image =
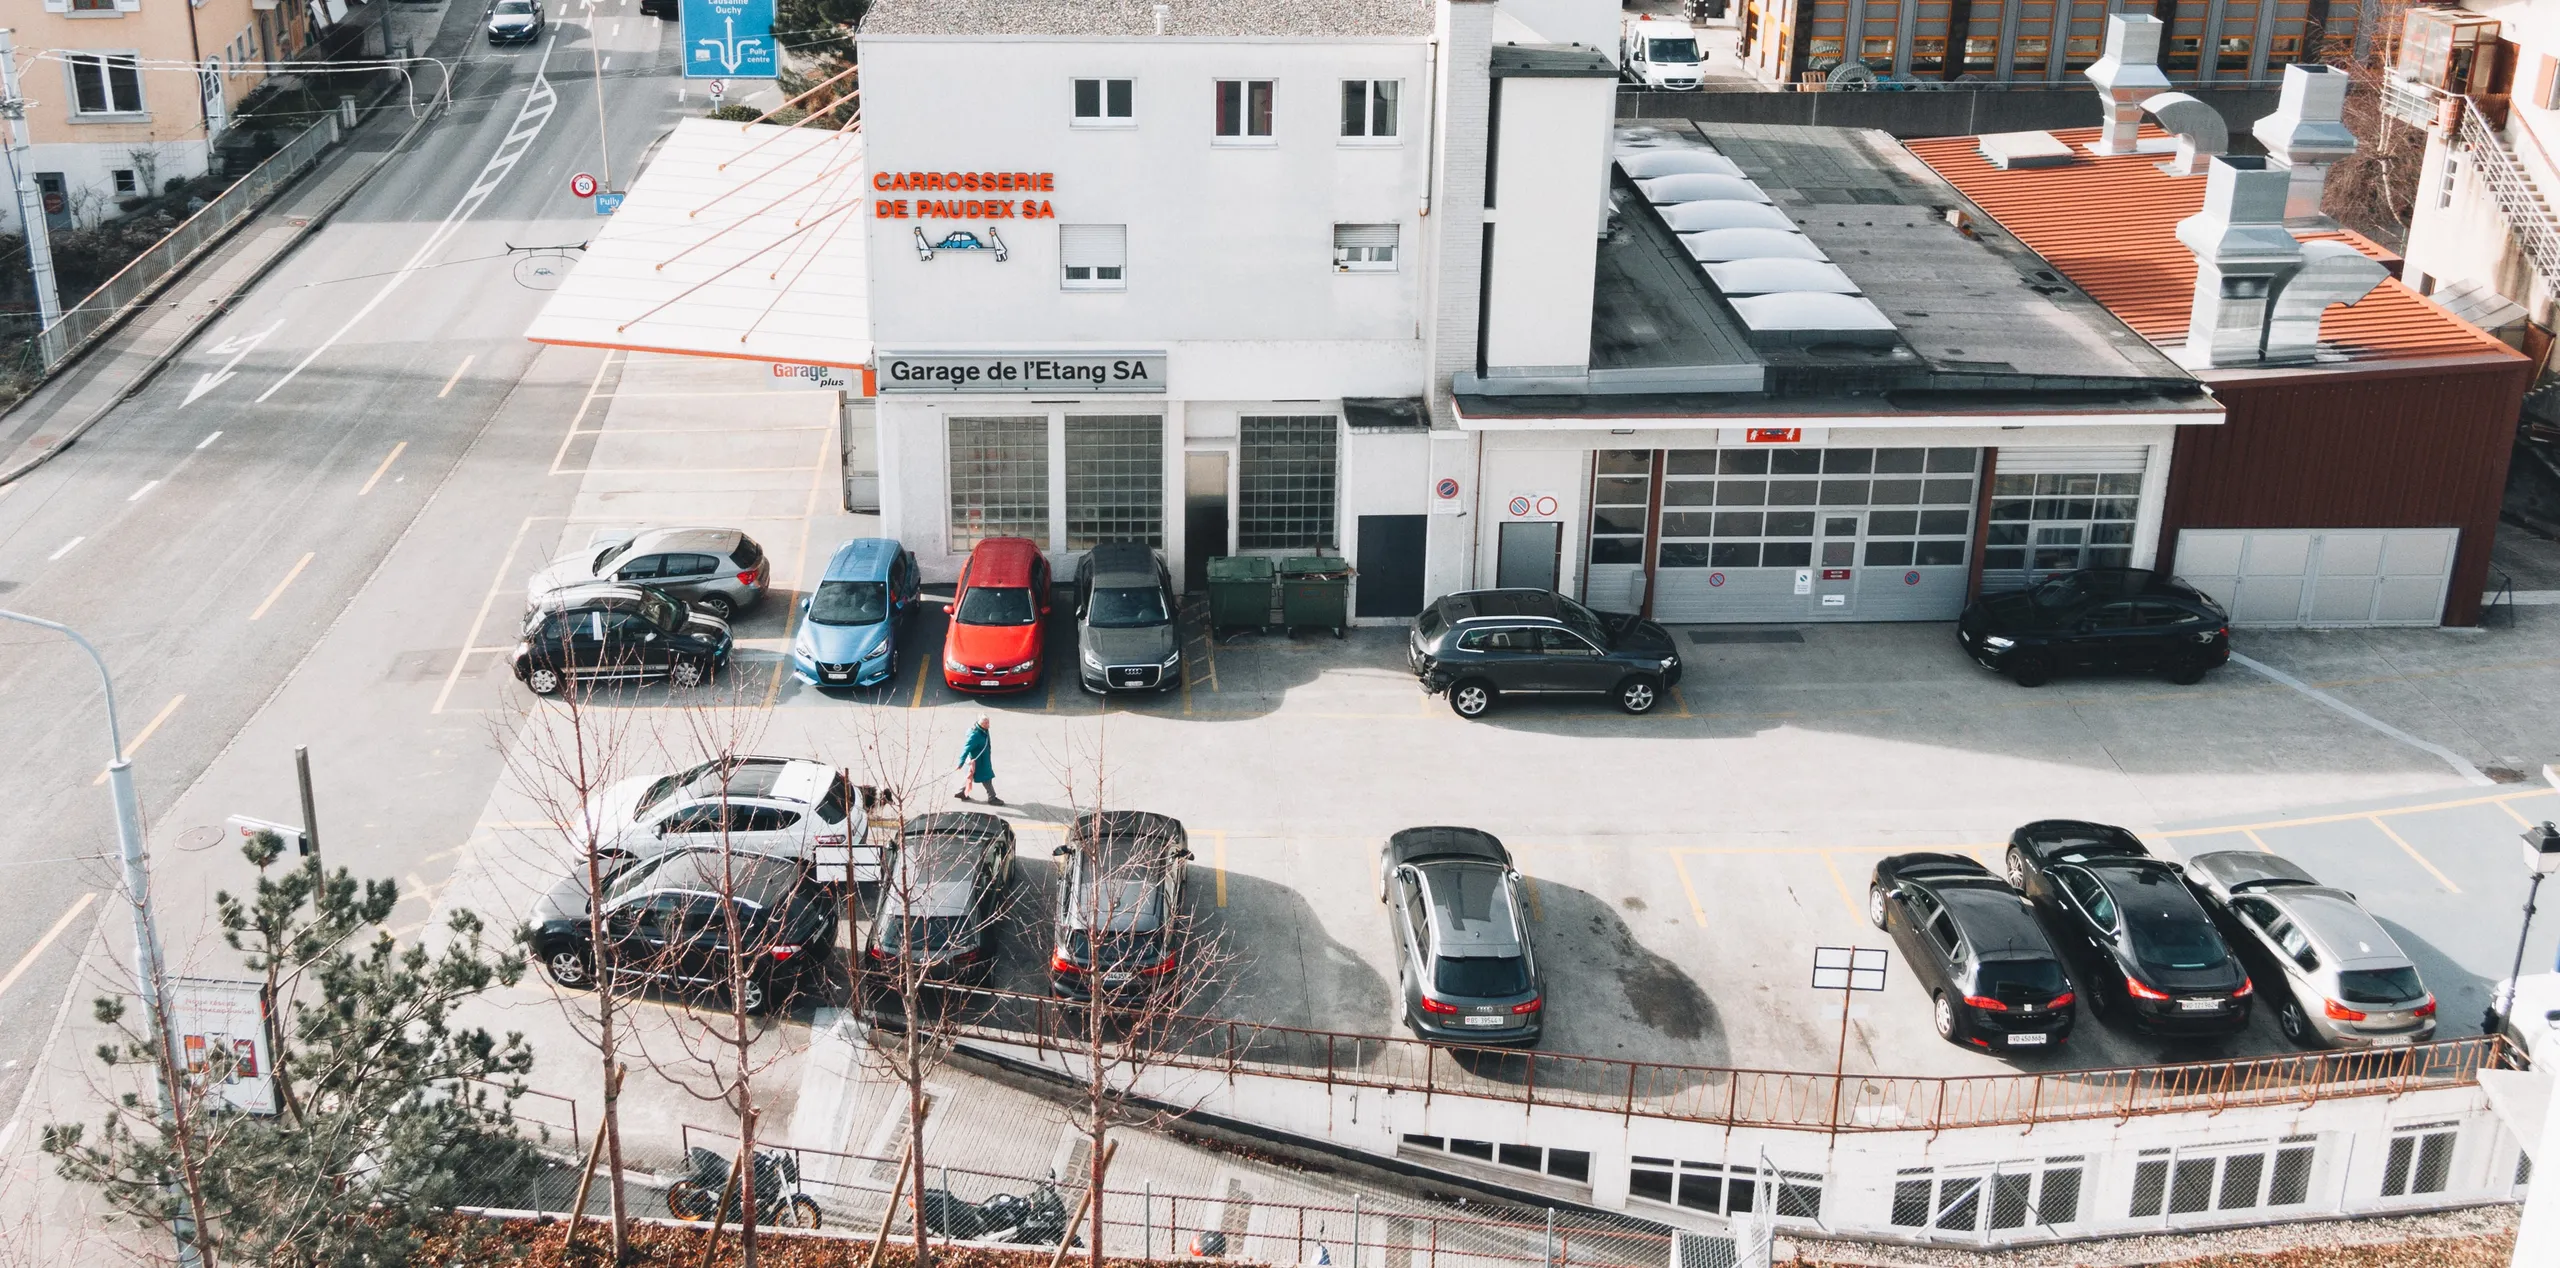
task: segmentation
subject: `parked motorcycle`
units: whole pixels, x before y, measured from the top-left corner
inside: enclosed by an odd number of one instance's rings
[[[923,1212],[928,1232],[958,1240],[990,1240],[1033,1245],[1054,1245],[1067,1233],[1068,1213],[1054,1184],[1042,1182],[1030,1195],[999,1194],[981,1203],[968,1203],[945,1189],[931,1188],[924,1191]],[[1069,1239],[1069,1246],[1082,1246],[1081,1237]]]
[[[781,1151],[757,1151],[753,1162],[756,1208],[760,1225],[810,1229],[821,1228],[821,1211],[815,1201],[801,1190],[797,1156]],[[743,1196],[729,1191],[732,1160],[708,1148],[692,1147],[687,1152],[688,1175],[669,1184],[666,1191],[667,1208],[675,1218],[691,1221],[711,1220],[724,1192],[729,1196],[722,1219],[733,1222],[742,1218]]]

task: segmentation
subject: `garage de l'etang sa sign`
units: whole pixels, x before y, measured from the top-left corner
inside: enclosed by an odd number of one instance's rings
[[[877,364],[877,390],[883,393],[910,392],[976,393],[997,392],[1078,392],[1162,394],[1165,390],[1165,355],[1160,352],[1096,352],[1016,354],[883,353]]]

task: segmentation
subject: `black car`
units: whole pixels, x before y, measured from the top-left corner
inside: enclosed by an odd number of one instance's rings
[[[1015,836],[1006,820],[981,812],[951,812],[920,815],[902,824],[895,853],[883,866],[876,912],[864,944],[873,983],[895,992],[910,980],[922,983],[983,982],[993,964],[991,946],[1005,896],[1014,876]]]
[[[673,987],[682,993],[721,992],[729,985],[732,954],[745,959],[744,988],[737,1002],[750,1012],[762,1012],[782,1001],[807,975],[819,972],[832,947],[839,898],[813,879],[800,860],[708,848],[678,850],[622,864],[604,881],[603,924],[607,947],[601,962],[614,976]],[[532,906],[523,936],[533,959],[563,988],[592,988],[600,960],[591,939],[587,877],[582,869],[565,878]],[[724,892],[735,911],[735,936],[722,909]]]
[[[1092,547],[1080,561],[1073,581],[1080,683],[1089,692],[1174,689],[1182,685],[1180,634],[1175,618],[1176,603],[1169,573],[1160,552],[1140,542],[1105,542]]]
[[[1436,826],[1406,829],[1391,836],[1380,853],[1380,895],[1396,951],[1403,1021],[1421,1038],[1471,1044],[1533,1046],[1541,1037],[1545,1012],[1544,991],[1530,938],[1523,882],[1503,844],[1490,834],[1471,828]]]
[[[1183,824],[1167,816],[1142,811],[1088,811],[1072,819],[1064,842],[1054,852],[1063,865],[1055,891],[1050,982],[1053,995],[1071,999],[1139,997],[1179,993],[1177,974],[1189,924],[1183,894],[1191,854]]]
[[[2031,905],[2015,890],[1970,858],[1940,852],[1889,856],[1875,865],[1867,909],[1872,923],[1894,935],[1918,978],[1932,994],[1934,1026],[1944,1040],[1994,1050],[2059,1047],[2072,1032],[2074,991],[2064,965],[2036,920]]]
[[[1670,634],[1661,625],[1630,615],[1602,615],[1554,591],[1528,589],[1499,589],[1452,594],[1435,601],[1417,617],[1408,642],[1408,662],[1428,693],[1447,693],[1452,710],[1469,719],[1481,717],[1505,694],[1605,694],[1631,715],[1649,712],[1680,679],[1683,666]]]
[[[2070,963],[2084,999],[2095,1017],[2117,1016],[2144,1031],[2216,1037],[2236,1033],[2247,1025],[2254,985],[2174,864],[2151,856],[2138,839],[2122,828],[2078,821],[2050,820],[2027,824],[2014,832],[2005,858],[2008,880],[2034,903],[2057,947]]]
[[[509,663],[513,674],[537,695],[555,694],[568,679],[638,681],[663,678],[679,689],[706,684],[728,660],[732,646],[731,627],[721,618],[688,609],[683,602],[650,587],[611,582],[593,582],[556,590],[529,608]]]
[[[680,21],[681,13],[680,0],[640,0],[639,11],[641,16],[655,16],[668,21]]]
[[[2031,588],[1985,594],[1966,607],[1957,623],[1960,647],[1979,664],[2030,688],[2060,672],[2086,670],[2159,671],[2178,684],[2192,684],[2230,658],[2229,617],[2214,600],[2174,577],[2141,569],[2092,569],[2057,576]]]

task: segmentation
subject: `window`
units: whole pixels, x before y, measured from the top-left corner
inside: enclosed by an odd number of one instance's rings
[[[1861,42],[1861,58],[1867,60],[1882,60],[1890,63],[1894,55],[1894,36],[1864,36]]]
[[[1758,1208],[1768,1186],[1779,1177],[1754,1167],[1637,1156],[1631,1160],[1630,1193],[1634,1196],[1718,1215],[1746,1214]],[[1787,1173],[1778,1193],[1778,1215],[1814,1219],[1820,1200],[1819,1176]]]
[[[1800,568],[1813,564],[1817,517],[1809,506],[1879,507],[1868,516],[1863,559],[1871,567],[1962,566],[1968,560],[1978,451],[1966,448],[1897,448],[1672,450],[1666,456],[1659,562],[1663,568]],[[1858,516],[1844,511],[1830,520],[1824,566],[1856,565]],[[1599,533],[1601,496],[1595,488],[1594,533]],[[1840,475],[1839,479],[1790,478]],[[1641,532],[1640,517],[1630,531]]]
[[[1968,1168],[1951,1175],[1925,1167],[1898,1171],[1890,1216],[1896,1226],[1973,1233],[1989,1231],[2020,1229],[2031,1223],[2048,1226],[2076,1223],[2086,1156],[2069,1156],[2001,1163],[1984,1170]]]
[[[2289,1136],[2272,1146],[2260,1142],[2190,1151],[2144,1150],[2137,1161],[2129,1214],[2135,1218],[2236,1211],[2300,1205],[2308,1200],[2312,1165],[2317,1145],[2315,1135]]]
[[[1066,505],[1067,550],[1084,550],[1104,541],[1136,541],[1152,546],[1163,545],[1163,418],[1151,415],[1070,415],[1065,419]]]
[[[2456,1138],[2455,1125],[2441,1122],[2402,1127],[2394,1133],[2386,1157],[2382,1196],[2391,1197],[2437,1193],[2447,1188],[2451,1158]]]
[[[1240,419],[1238,483],[1237,547],[1240,551],[1304,549],[1335,545],[1338,421],[1331,415],[1303,416],[1245,416]]]
[[[1049,538],[1048,421],[1045,416],[953,417],[947,420],[949,459],[950,549],[956,553],[968,551],[983,538],[1020,535],[1045,544]]]
[[[2219,41],[2217,65],[2221,71],[2244,72],[2249,69],[2253,39],[2246,36],[2225,37]]]
[[[1372,225],[1336,224],[1333,230],[1333,261],[1337,272],[1395,272],[1399,226],[1394,224]]]
[[[144,108],[136,54],[74,54],[65,57],[73,80],[75,112],[79,114],[141,113]]]
[[[133,169],[115,169],[111,172],[115,193],[121,196],[132,195],[138,193],[138,177]]]
[[[2024,575],[1999,579],[2002,585],[2030,583],[2045,576],[2078,568],[2130,567],[2142,480],[2139,473],[2081,474],[1995,474],[1983,562],[1985,574],[2012,573]]]
[[[1444,1138],[1407,1133],[1401,1140],[1406,1148],[1446,1153],[1498,1163],[1507,1167],[1544,1174],[1576,1183],[1589,1183],[1591,1154],[1587,1151],[1543,1148],[1538,1146]]]
[[[1134,123],[1133,106],[1133,81],[1128,79],[1094,79],[1081,78],[1073,80],[1073,100],[1072,121],[1075,126],[1126,126]]]
[[[1060,225],[1061,289],[1078,290],[1126,290],[1126,227],[1122,225]]]
[[[1269,139],[1273,136],[1272,121],[1273,80],[1218,80],[1216,84],[1215,136],[1223,141],[1238,143]]]
[[[1347,80],[1342,82],[1341,115],[1341,136],[1348,140],[1387,141],[1399,137],[1398,109],[1401,81],[1385,80]]]
[[[2172,36],[2167,39],[2163,68],[2170,71],[2194,72],[2197,68],[2201,57],[2202,40],[2200,36]]]
[[[1651,452],[1640,450],[1605,450],[1595,453],[1590,519],[1589,562],[1594,565],[1641,565],[1652,464]]]
[[[71,12],[117,12],[117,0],[72,0],[69,7]]]

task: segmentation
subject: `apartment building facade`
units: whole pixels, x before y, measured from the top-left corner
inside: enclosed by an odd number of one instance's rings
[[[2027,84],[2070,84],[2101,58],[2109,15],[2154,15],[2165,27],[2160,69],[2180,85],[2271,81],[2290,63],[2362,59],[2370,49],[2364,13],[2373,0],[1746,0],[1740,51],[1756,77],[1772,85],[1872,78],[1905,81],[1979,81]]]

